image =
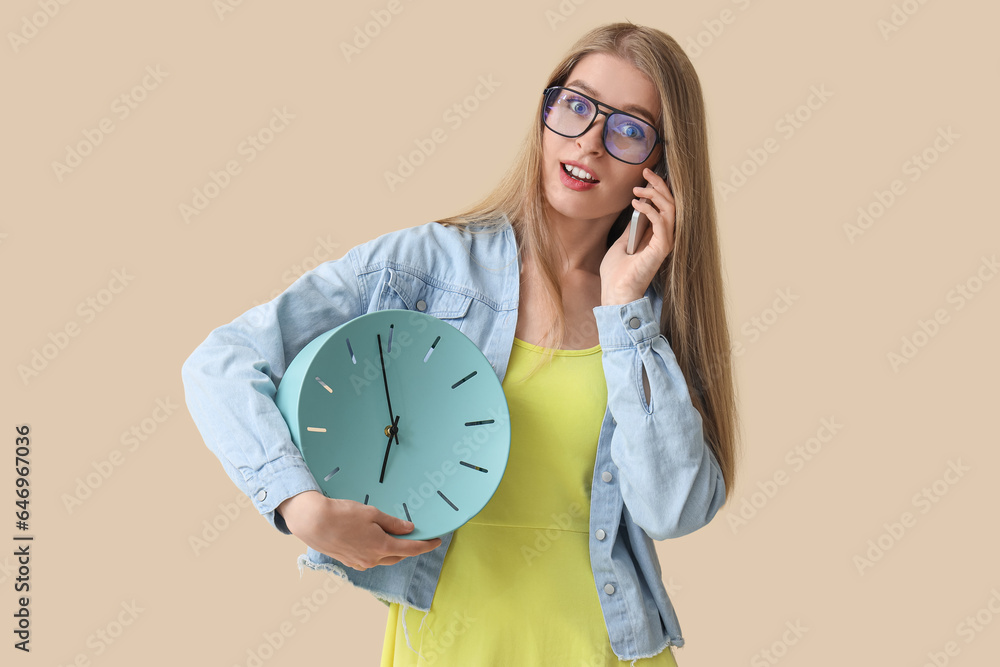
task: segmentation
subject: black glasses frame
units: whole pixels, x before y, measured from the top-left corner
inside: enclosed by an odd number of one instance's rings
[[[611,157],[628,164],[641,164],[646,161],[655,149],[658,143],[668,144],[666,140],[660,136],[659,130],[646,120],[633,114],[628,113],[606,104],[577,90],[563,86],[551,86],[543,90],[543,97],[547,97],[552,90],[564,90],[569,91],[589,101],[594,105],[595,113],[584,130],[576,134],[570,135],[559,132],[547,124],[545,108],[542,109],[542,117],[543,123],[547,128],[555,133],[568,138],[575,138],[583,135],[593,126],[598,116],[602,114],[606,117],[602,134],[602,142],[606,151]],[[651,128],[656,138],[646,156],[638,162],[630,162],[615,155],[610,149],[607,143],[609,117],[616,114],[622,115],[637,120]],[[602,106],[612,111],[611,113],[601,110]]]

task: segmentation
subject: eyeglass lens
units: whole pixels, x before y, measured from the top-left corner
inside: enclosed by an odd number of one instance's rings
[[[652,151],[656,141],[656,130],[647,123],[633,116],[615,112],[606,118],[603,137],[606,150],[616,157],[626,162],[637,164],[644,162]],[[543,108],[543,121],[550,129],[564,136],[575,137],[584,133],[596,115],[597,109],[591,101],[565,88],[554,88],[547,94]]]

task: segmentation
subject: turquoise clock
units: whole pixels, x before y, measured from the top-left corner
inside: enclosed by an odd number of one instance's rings
[[[417,540],[433,539],[458,528],[482,510],[498,488],[509,458],[510,426],[508,406],[499,378],[483,352],[464,334],[443,320],[420,312],[392,309],[367,313],[322,334],[308,343],[292,360],[278,386],[275,401],[309,469],[327,497],[354,500],[415,524],[412,532],[396,537]]]

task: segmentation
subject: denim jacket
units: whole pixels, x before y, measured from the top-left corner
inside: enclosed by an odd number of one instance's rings
[[[205,442],[235,484],[278,531],[291,534],[275,507],[287,498],[306,490],[319,490],[274,402],[275,391],[290,361],[315,336],[368,312],[386,309],[416,309],[457,327],[479,347],[503,381],[511,352],[518,312],[521,261],[510,220],[503,216],[494,231],[473,234],[434,222],[383,234],[302,275],[280,295],[211,331],[181,367],[187,406]],[[693,407],[687,387],[668,340],[658,331],[662,301],[651,285],[642,298],[625,304],[594,307],[607,390],[607,406],[599,436],[591,488],[589,558],[611,646],[619,659],[636,660],[685,644],[677,617],[665,589],[653,541],[681,537],[709,523],[725,500],[726,491],[720,466],[704,439],[700,413]],[[397,602],[423,611],[429,611],[453,532],[444,535],[438,548],[396,563],[358,571],[310,547],[298,559],[300,577],[304,567],[331,572],[368,591],[384,603]],[[647,403],[642,377],[645,366],[651,395]]]

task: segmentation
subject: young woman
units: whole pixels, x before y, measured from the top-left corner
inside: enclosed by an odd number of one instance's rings
[[[686,535],[713,520],[734,482],[737,421],[702,93],[694,67],[674,39],[658,30],[622,22],[598,27],[582,37],[547,78],[536,112],[538,120],[504,179],[480,204],[460,215],[385,234],[302,276],[280,296],[213,331],[183,365],[186,399],[197,425],[231,477],[277,530],[298,536],[308,547],[298,565],[335,573],[390,605],[381,665],[642,665],[676,665],[671,648],[685,643],[667,594],[653,541]],[[492,499],[471,521],[441,538],[421,541],[401,539],[414,525],[357,502],[325,497],[305,466],[272,399],[291,358],[317,335],[372,310],[412,308],[441,316],[475,341],[501,377],[511,419],[511,452],[503,479]],[[632,207],[648,215],[650,224],[631,255],[626,250]]]

